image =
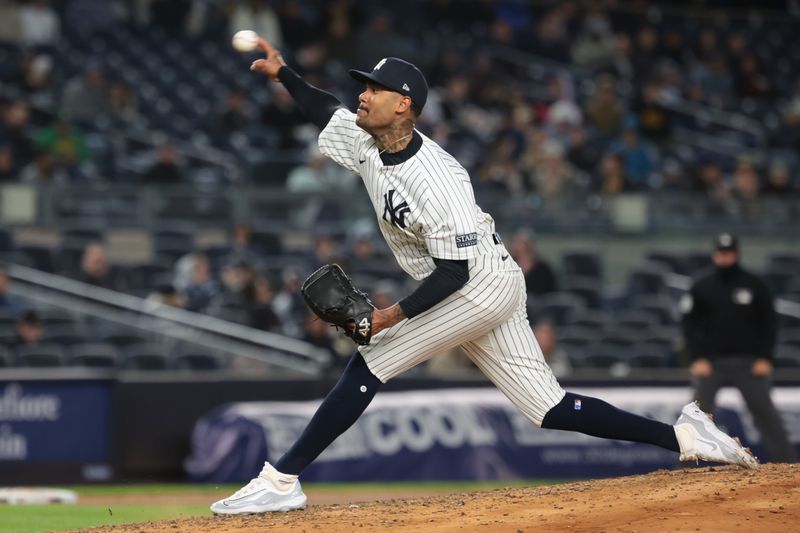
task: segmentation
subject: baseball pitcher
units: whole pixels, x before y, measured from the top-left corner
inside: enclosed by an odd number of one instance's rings
[[[415,291],[388,309],[375,309],[336,266],[328,266],[313,274],[304,286],[304,295],[311,308],[321,317],[342,327],[359,345],[337,384],[324,400],[300,438],[274,466],[267,462],[259,475],[234,494],[210,506],[216,514],[260,513],[304,508],[307,502],[297,477],[335,439],[356,421],[383,383],[437,354],[459,345],[483,373],[538,427],[582,432],[597,437],[649,443],[680,453],[681,461],[701,459],[755,468],[759,462],[735,440],[719,430],[695,404],[687,405],[674,426],[624,412],[600,400],[565,392],[552,374],[533,335],[526,316],[526,293],[523,275],[495,232],[493,218],[477,206],[468,173],[450,154],[413,127],[426,103],[428,87],[423,74],[411,63],[391,57],[380,60],[370,72],[351,70],[349,75],[365,85],[354,114],[332,95],[311,86],[285,64],[279,52],[261,38],[258,42],[267,58],[254,61],[250,69],[283,84],[309,119],[320,128],[319,145],[321,152],[342,166],[360,175],[371,199],[381,232],[402,269],[421,283]]]

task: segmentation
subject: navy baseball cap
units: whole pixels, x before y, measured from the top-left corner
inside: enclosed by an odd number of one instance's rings
[[[411,98],[413,107],[419,112],[421,112],[427,100],[428,87],[425,77],[415,65],[395,57],[387,57],[378,62],[370,73],[356,70],[348,70],[351,77],[362,83],[372,82]]]
[[[733,235],[729,233],[725,232],[716,236],[713,243],[715,251],[738,251],[738,239]]]

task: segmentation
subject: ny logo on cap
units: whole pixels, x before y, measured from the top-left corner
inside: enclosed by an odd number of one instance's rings
[[[376,65],[373,70],[378,70],[386,63],[387,59],[388,58],[383,58],[383,59],[379,61]]]

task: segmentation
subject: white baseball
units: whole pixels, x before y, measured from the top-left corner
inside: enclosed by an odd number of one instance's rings
[[[232,40],[232,45],[238,52],[250,52],[256,49],[258,36],[253,30],[242,30],[234,33]]]

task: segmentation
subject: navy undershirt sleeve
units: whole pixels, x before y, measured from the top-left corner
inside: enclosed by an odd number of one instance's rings
[[[412,318],[426,311],[442,301],[447,297],[464,286],[469,280],[468,260],[447,260],[434,258],[433,260],[437,267],[420,285],[415,291],[399,302],[401,308],[407,318]]]
[[[298,106],[310,121],[318,127],[323,130],[337,109],[345,106],[335,96],[312,85],[307,82],[289,67],[283,65],[278,72],[278,77],[289,92]]]

